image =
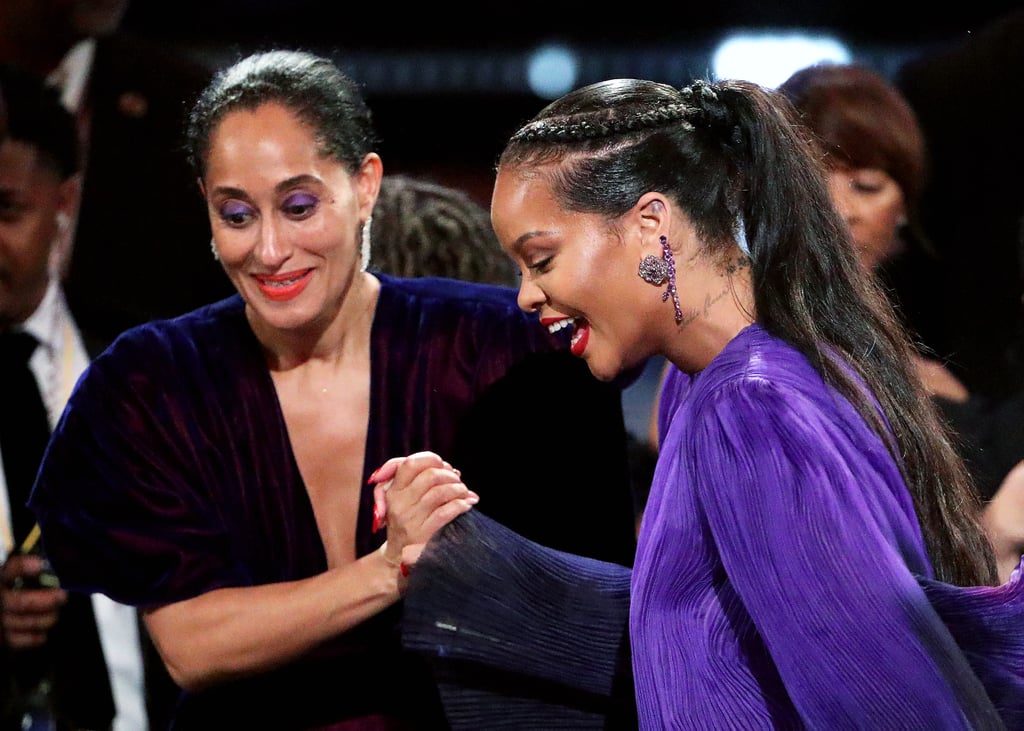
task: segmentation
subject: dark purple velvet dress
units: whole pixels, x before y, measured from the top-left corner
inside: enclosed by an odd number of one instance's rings
[[[221,587],[251,586],[304,578],[326,571],[326,558],[267,366],[246,320],[241,298],[233,297],[174,320],[153,322],[127,332],[96,360],[77,387],[53,436],[30,502],[39,519],[47,551],[65,587],[102,592],[122,602],[146,607],[178,601]],[[363,477],[390,458],[429,448],[450,459],[482,497],[480,509],[530,537],[598,558],[630,564],[634,546],[619,389],[596,381],[534,317],[518,310],[514,290],[446,280],[401,280],[377,274],[382,284],[371,336],[371,407]],[[318,728],[348,718],[381,716],[407,723],[403,728],[444,728],[433,686],[415,658],[399,656],[398,605],[284,669],[182,698],[178,727]],[[555,459],[530,454],[528,442],[535,419],[565,422],[567,454]],[[362,495],[356,538],[358,556],[374,550],[385,537],[370,533],[372,490],[366,486]],[[584,499],[597,508],[596,520],[580,531],[565,530],[565,510]],[[582,460],[583,444],[599,450]],[[354,728],[387,728],[383,721]]]

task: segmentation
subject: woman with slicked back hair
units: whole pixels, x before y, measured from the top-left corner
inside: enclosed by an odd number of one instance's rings
[[[993,684],[989,656],[955,644],[945,592],[968,604],[985,595],[1021,612],[1020,580],[1001,588],[961,590],[996,583],[992,552],[978,524],[978,507],[948,434],[910,365],[911,342],[874,279],[859,266],[847,229],[831,204],[824,178],[783,97],[743,81],[697,82],[684,89],[628,78],[586,86],[554,102],[512,136],[500,159],[492,204],[494,230],[523,271],[519,305],[573,331],[571,349],[603,380],[657,352],[672,362],[660,405],[660,455],[640,534],[632,582],[630,628],[640,718],[643,728],[733,727],[900,728],[991,728],[1020,723],[1024,709],[1024,676],[1017,665],[1014,684]],[[966,612],[981,623],[993,615]],[[979,641],[970,630],[956,639]]]
[[[860,267],[846,227],[831,203],[824,176],[783,96],[745,81],[696,82],[681,89],[645,80],[617,79],[582,87],[551,103],[513,135],[499,159],[491,209],[494,231],[522,271],[518,304],[555,330],[572,332],[570,350],[604,381],[658,353],[671,362],[660,405],[660,448],[630,583],[629,636],[640,726],[645,729],[720,728],[1020,728],[1024,722],[1024,588],[1019,574],[1000,587],[966,472],[911,365],[912,344],[875,280]],[[412,573],[421,571],[468,514],[434,536]],[[545,441],[542,421],[528,435]]]
[[[247,56],[221,70],[191,108],[187,144],[212,230],[212,241],[180,242],[211,249],[238,293],[172,320],[155,321],[127,331],[96,360],[78,383],[49,447],[31,498],[50,559],[64,586],[92,590],[140,607],[161,658],[183,691],[174,720],[176,728],[357,729],[361,731],[431,731],[449,726],[422,660],[403,650],[398,637],[409,563],[434,531],[477,504],[525,535],[592,557],[631,564],[635,546],[619,391],[598,381],[563,349],[568,334],[553,335],[516,306],[515,289],[439,277],[404,279],[368,269],[371,222],[383,170],[371,114],[358,85],[328,58],[301,51],[273,50]],[[564,445],[573,455],[595,450],[584,466],[555,452],[524,461],[520,444],[496,437],[523,424],[519,416],[493,407],[508,400],[567,424]],[[376,484],[375,469],[393,456],[413,454],[396,473]],[[561,517],[586,499],[591,522],[568,526]],[[374,491],[388,487],[387,514],[375,510]],[[540,382],[550,371],[537,366],[555,361],[572,366]],[[377,231],[375,246],[389,246]]]

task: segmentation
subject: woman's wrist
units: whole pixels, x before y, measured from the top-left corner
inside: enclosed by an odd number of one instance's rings
[[[403,577],[407,577],[409,574],[409,568],[400,558],[396,559],[388,555],[388,543],[386,540],[380,547],[380,552],[385,562],[389,565],[399,570],[399,571]]]

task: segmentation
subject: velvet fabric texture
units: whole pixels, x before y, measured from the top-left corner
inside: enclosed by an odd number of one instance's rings
[[[702,372],[692,377],[673,369],[665,383],[659,413],[661,451],[640,534],[632,584],[630,624],[639,717],[643,729],[718,728],[862,728],[941,729],[1018,727],[1024,700],[1023,632],[1024,596],[1019,579],[1001,588],[958,589],[935,581],[908,490],[887,447],[844,398],[826,384],[800,353],[755,324],[744,329]]]
[[[265,360],[247,322],[241,298],[235,296],[174,320],[153,322],[127,332],[96,360],[78,385],[52,439],[31,499],[56,571],[66,586],[83,591],[101,591],[120,601],[145,607],[178,601],[221,587],[250,586],[309,577],[327,569],[325,555]],[[526,534],[553,535],[564,523],[561,513],[539,509],[537,501],[554,494],[553,503],[591,501],[598,509],[597,521],[577,530],[561,528],[565,547],[585,552],[601,541],[602,558],[631,562],[634,543],[619,391],[572,366],[545,371],[543,383],[529,363],[537,357],[572,363],[564,338],[553,336],[516,306],[515,290],[439,279],[403,280],[377,274],[382,284],[371,336],[371,406],[363,478],[389,458],[430,448],[443,456],[465,454],[465,443],[481,445],[482,454],[462,471],[465,481],[481,495],[480,510],[510,482],[521,490],[516,508],[494,516]],[[398,605],[284,669],[184,697],[176,718],[181,729],[219,723],[234,727],[314,728],[348,718],[378,714],[420,729],[445,727],[432,682],[416,658],[399,655]],[[525,456],[522,442],[483,443],[489,431],[548,417],[566,419],[566,408],[582,439],[622,440],[621,447],[595,454],[593,464],[581,469],[564,456],[539,473]],[[357,556],[371,552],[384,541],[384,531],[372,535],[372,487],[364,485],[357,525]],[[512,400],[523,410],[519,414],[495,413],[488,404]],[[585,449],[573,433],[564,440],[572,456]]]

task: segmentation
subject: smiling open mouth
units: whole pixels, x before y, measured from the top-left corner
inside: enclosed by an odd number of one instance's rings
[[[577,322],[578,318],[572,317],[565,318],[560,318],[553,321],[543,320],[542,323],[546,325],[548,329],[552,334],[556,333],[565,328],[573,325]]]
[[[589,322],[581,317],[560,317],[558,318],[542,318],[541,323],[546,326],[550,333],[555,334],[569,327],[573,328],[570,343],[570,352],[580,358],[586,349],[589,340],[590,326]]]
[[[258,275],[254,277],[260,290],[271,300],[280,301],[290,300],[299,295],[310,282],[312,275],[312,268],[303,270],[275,275]]]

